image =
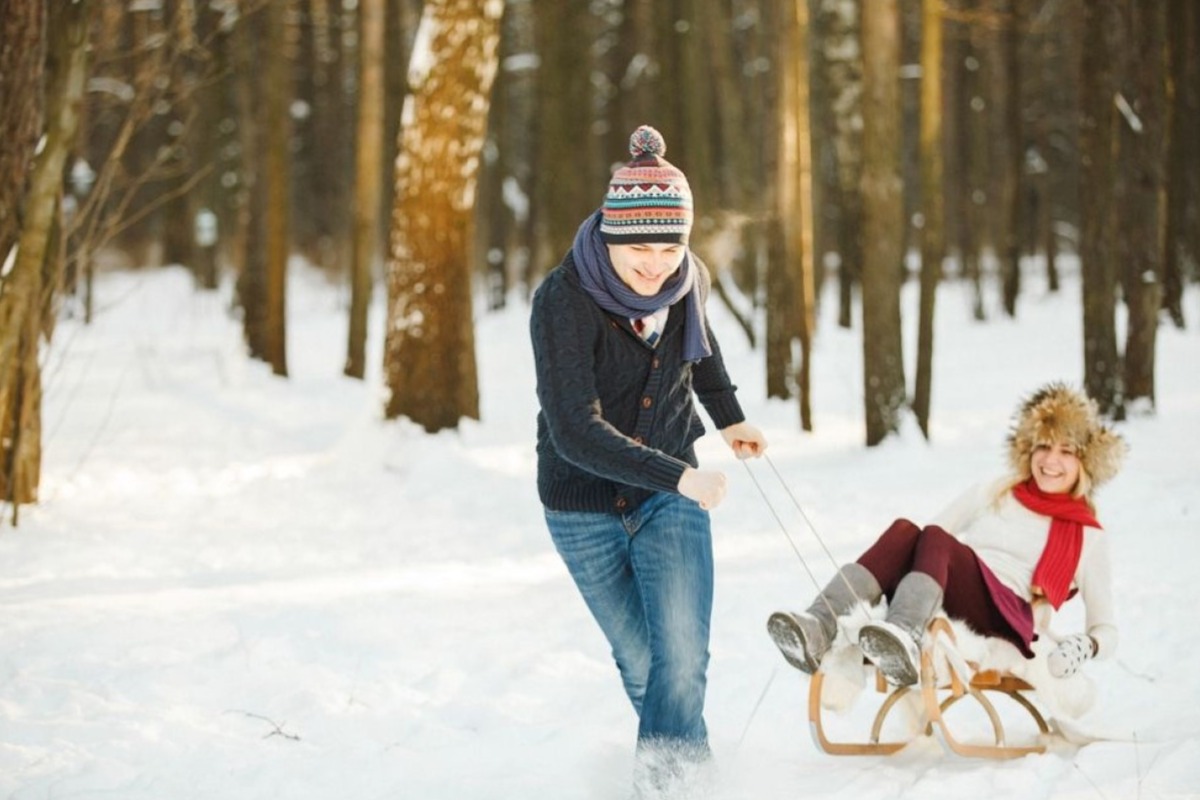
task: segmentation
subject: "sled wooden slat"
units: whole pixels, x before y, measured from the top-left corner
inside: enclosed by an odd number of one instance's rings
[[[980,670],[977,665],[971,664],[973,674],[967,692],[985,711],[993,728],[994,743],[990,745],[961,742],[954,735],[945,718],[945,712],[963,696],[957,691],[939,703],[937,696],[938,691],[932,652],[937,636],[945,636],[953,645],[954,633],[947,620],[938,617],[930,623],[926,646],[922,651],[921,677],[922,691],[929,727],[946,749],[958,755],[975,758],[1009,759],[1045,752],[1046,746],[1040,741],[1027,745],[1011,745],[1007,743],[1004,725],[993,705],[984,693],[993,692],[1004,695],[1012,699],[1031,716],[1041,734],[1047,734],[1049,729],[1044,717],[1022,692],[1034,690],[1026,681],[1008,673],[995,670]],[[952,683],[961,684],[955,674]]]
[[[872,738],[867,742],[835,742],[827,739],[822,721],[822,708],[820,699],[824,676],[819,670],[812,678],[809,697],[809,709],[810,729],[817,747],[823,752],[834,755],[890,755],[907,746],[910,742],[879,742],[878,737],[884,718],[906,689],[894,691],[890,694],[877,714],[872,730]]]
[[[1049,727],[1043,715],[1024,693],[1033,691],[1034,687],[1015,675],[997,670],[979,670],[976,665],[970,665],[973,673],[969,683],[965,683],[952,668],[949,682],[939,684],[934,666],[933,649],[938,636],[946,636],[952,644],[955,636],[947,621],[939,618],[932,621],[921,656],[921,680],[916,687],[891,687],[879,670],[874,671],[877,691],[886,695],[872,723],[869,739],[864,742],[833,742],[826,736],[822,716],[821,695],[825,676],[819,671],[811,678],[808,707],[810,726],[815,743],[820,750],[831,755],[889,755],[907,746],[911,740],[879,742],[884,723],[892,709],[911,691],[920,691],[924,718],[917,730],[935,737],[949,753],[970,758],[1010,759],[1046,752],[1046,746],[1040,739],[1031,744],[1008,745],[1003,721],[986,693],[1004,694],[1026,711],[1042,735],[1049,734]],[[993,744],[981,744],[959,741],[945,717],[946,710],[969,697],[985,712],[992,727]]]

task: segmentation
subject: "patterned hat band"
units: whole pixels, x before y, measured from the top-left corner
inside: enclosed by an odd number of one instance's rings
[[[630,149],[633,160],[615,172],[609,185],[602,211],[600,230],[602,238],[609,244],[660,243],[687,244],[693,220],[693,204],[691,190],[684,173],[662,157],[666,149],[665,141],[656,130],[648,126],[641,126],[630,138]]]

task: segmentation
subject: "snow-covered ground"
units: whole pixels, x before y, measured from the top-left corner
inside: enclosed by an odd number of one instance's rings
[[[483,420],[437,435],[381,419],[380,301],[373,310],[372,373],[364,383],[343,378],[346,294],[301,268],[294,270],[289,305],[289,380],[246,358],[226,294],[198,294],[178,269],[109,275],[98,283],[99,318],[89,327],[63,322],[46,357],[45,452],[41,505],[22,508],[20,528],[0,527],[0,798],[257,799],[626,798],[636,724],[602,639],[548,541],[534,489],[534,392],[524,304],[476,320]],[[1132,447],[1125,472],[1099,494],[1101,517],[1114,536],[1122,645],[1116,659],[1086,667],[1099,692],[1095,707],[1078,724],[1108,740],[1008,762],[953,760],[927,739],[892,757],[838,758],[818,753],[808,736],[806,678],[786,666],[764,633],[770,611],[807,602],[816,588],[746,469],[764,486],[805,562],[822,584],[835,568],[766,465],[737,463],[712,435],[701,442],[702,461],[727,470],[732,491],[713,516],[718,568],[707,714],[718,772],[706,795],[715,798],[1200,798],[1200,702],[1196,610],[1200,605],[1200,334],[1200,291],[1186,297],[1191,330],[1160,329],[1157,412],[1119,425]],[[815,433],[800,432],[796,403],[764,400],[762,362],[720,307],[710,310],[749,415],[769,436],[771,457],[836,561],[852,558],[896,515],[926,518],[967,484],[1000,470],[1008,416],[1022,395],[1049,379],[1080,380],[1082,353],[1078,282],[1051,296],[1030,275],[1017,319],[974,324],[963,288],[949,285],[940,293],[931,444],[911,424],[880,448],[863,447],[860,334],[835,327],[831,303],[824,307],[814,359]],[[910,288],[903,299],[911,321],[916,297]]]

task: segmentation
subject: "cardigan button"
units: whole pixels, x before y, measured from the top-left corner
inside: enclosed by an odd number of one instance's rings
[[[619,510],[623,510],[627,507],[628,503],[627,499],[623,497],[618,497],[615,502],[615,507]]]
[[[653,399],[649,396],[644,396],[642,399],[641,404],[643,408],[648,409],[653,405]]]
[[[660,364],[660,360],[658,357],[654,357],[652,361],[652,368],[656,369],[659,368]]]
[[[640,436],[636,436],[632,438],[634,442],[639,445],[644,444],[644,439]]]

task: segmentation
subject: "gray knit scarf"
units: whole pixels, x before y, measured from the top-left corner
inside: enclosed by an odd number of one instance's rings
[[[602,309],[631,319],[645,317],[664,307],[672,305],[682,299],[686,299],[685,312],[683,356],[685,361],[696,362],[712,354],[707,334],[700,296],[700,283],[697,279],[689,249],[676,273],[669,278],[658,293],[652,296],[643,296],[630,289],[620,278],[612,265],[606,245],[601,237],[599,227],[602,213],[598,210],[584,221],[577,232],[572,249],[583,287]]]

